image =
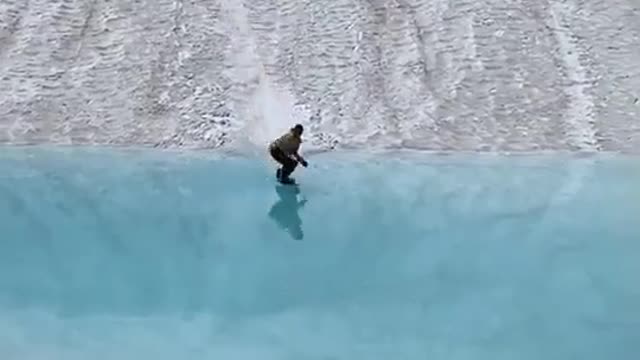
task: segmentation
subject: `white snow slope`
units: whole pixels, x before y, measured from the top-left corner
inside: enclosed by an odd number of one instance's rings
[[[640,2],[636,0],[196,0],[0,0],[0,144],[97,144],[200,148],[262,146],[297,121],[306,125],[306,149],[403,147],[435,150],[524,151],[549,150],[637,152],[640,146]]]

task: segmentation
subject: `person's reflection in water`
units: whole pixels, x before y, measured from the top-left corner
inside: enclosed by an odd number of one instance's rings
[[[298,201],[299,188],[297,186],[285,185],[279,185],[275,188],[279,198],[277,202],[272,206],[268,214],[271,219],[275,221],[277,225],[287,232],[294,240],[302,240],[304,236],[302,228],[302,221],[299,215],[298,210],[302,208],[306,202],[306,199]]]

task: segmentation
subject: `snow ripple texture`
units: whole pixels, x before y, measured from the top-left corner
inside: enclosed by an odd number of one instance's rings
[[[342,0],[325,1],[307,0],[0,0],[0,144],[98,144],[204,148],[262,146],[296,121],[307,125],[306,148],[400,147],[439,150],[517,151],[522,150],[637,151],[640,147],[640,65],[640,2],[629,0]]]

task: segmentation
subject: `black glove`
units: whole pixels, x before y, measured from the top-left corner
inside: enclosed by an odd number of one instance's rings
[[[301,159],[300,163],[305,167],[309,166],[308,165],[307,161],[303,159]]]

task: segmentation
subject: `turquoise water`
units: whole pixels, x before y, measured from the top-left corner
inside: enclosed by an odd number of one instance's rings
[[[638,359],[640,335],[640,161],[629,156],[530,156],[403,154],[321,154],[310,157],[311,167],[295,172],[299,188],[278,186],[272,178],[275,167],[263,159],[138,151],[3,149],[0,158],[0,353],[3,359],[214,359]]]

